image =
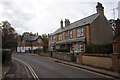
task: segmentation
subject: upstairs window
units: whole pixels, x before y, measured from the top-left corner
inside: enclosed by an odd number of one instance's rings
[[[24,40],[22,40],[22,43],[24,43]]]
[[[80,28],[80,34],[81,32],[80,36],[84,36],[83,28],[84,27]]]
[[[70,32],[70,38],[72,38],[72,29]]]
[[[41,43],[41,40],[39,38],[38,43]]]
[[[55,41],[55,34],[53,37],[53,41]]]
[[[80,29],[78,27],[77,32],[77,37],[80,37]]]
[[[62,40],[62,34],[59,34],[59,40]]]
[[[66,32],[66,39],[68,39],[68,32]]]

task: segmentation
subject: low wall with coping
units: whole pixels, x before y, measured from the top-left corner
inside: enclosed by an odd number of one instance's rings
[[[78,63],[86,65],[88,65],[101,68],[112,70],[116,72],[120,72],[120,54],[115,54],[117,53],[113,54],[95,54],[85,53],[81,53],[77,56],[78,58],[77,57],[78,61],[77,59]]]
[[[71,61],[71,58],[69,53],[65,53],[55,52],[53,53],[53,57],[59,59],[67,61]]]
[[[50,53],[49,52],[47,53],[41,52],[37,54],[39,55],[49,57],[50,57]]]
[[[94,56],[86,56],[84,55],[82,56],[83,64],[87,65],[91,65],[97,67],[105,68],[108,69],[112,69],[112,58],[111,57],[107,57],[101,56],[102,57]]]

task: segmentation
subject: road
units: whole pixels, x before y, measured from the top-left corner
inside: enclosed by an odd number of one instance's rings
[[[25,62],[31,66],[31,67],[37,75],[39,78],[105,78],[105,77],[95,74],[79,69],[71,67],[71,66],[64,65],[53,61],[52,59],[41,56],[35,56],[28,54],[19,53],[15,53],[11,56],[13,57],[21,60]]]

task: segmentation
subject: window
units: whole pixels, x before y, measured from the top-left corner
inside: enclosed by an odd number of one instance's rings
[[[41,43],[41,40],[39,38],[38,43]]]
[[[53,37],[53,41],[55,41],[55,34]]]
[[[74,51],[76,51],[76,44],[74,44]]]
[[[78,50],[80,53],[81,50],[81,46],[79,42],[78,44]]]
[[[59,40],[62,40],[62,34],[59,34]]]
[[[84,36],[83,30],[83,26],[82,28],[80,28],[81,35],[79,36]]]
[[[77,32],[77,37],[80,37],[80,29],[78,27]]]
[[[24,43],[24,40],[22,40],[22,43]]]
[[[68,39],[68,32],[66,32],[66,39]]]
[[[70,38],[72,38],[72,29],[70,32]]]

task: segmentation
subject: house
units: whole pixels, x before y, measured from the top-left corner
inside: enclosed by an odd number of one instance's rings
[[[113,49],[114,53],[118,53],[119,52],[120,54],[120,19],[118,19],[115,21],[116,25],[115,34],[114,38]]]
[[[36,49],[42,49],[43,47],[43,41],[41,37],[42,36],[36,35],[37,36],[33,35],[23,35],[23,36],[19,38],[17,49],[17,52],[26,52],[30,51],[28,52],[32,51],[31,52]]]
[[[63,26],[63,22],[62,19],[60,23],[61,27],[54,32],[53,32],[49,38],[49,50],[52,51],[56,49],[66,48],[67,49],[71,52],[84,52],[85,50],[86,45],[89,44],[101,45],[108,44],[112,41],[113,37],[113,32],[112,28],[109,23],[104,14],[104,8],[101,3],[98,2],[96,7],[97,11],[98,12],[89,16],[79,20],[72,23],[70,23],[69,19],[65,19],[65,26]]]

